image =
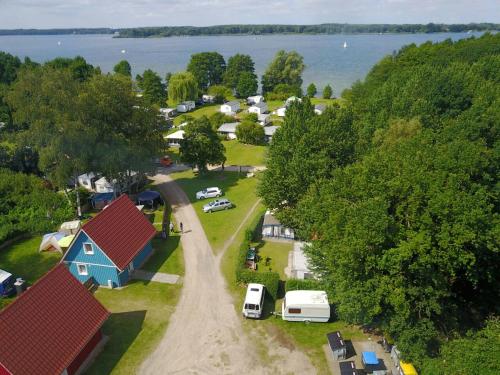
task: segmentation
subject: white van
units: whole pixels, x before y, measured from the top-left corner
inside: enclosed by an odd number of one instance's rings
[[[248,285],[242,312],[243,316],[247,318],[255,318],[257,319],[261,317],[263,307],[264,303],[265,293],[265,287],[261,284],[251,283]]]
[[[296,290],[287,292],[282,303],[282,319],[288,321],[319,322],[327,322],[330,318],[330,305],[328,300],[327,292],[322,291]]]

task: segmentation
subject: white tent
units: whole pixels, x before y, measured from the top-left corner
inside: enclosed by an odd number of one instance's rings
[[[62,253],[63,253],[61,246],[59,244],[59,240],[60,240],[66,236],[66,234],[61,232],[55,232],[53,233],[49,233],[44,235],[41,243],[39,249],[40,253],[42,251],[47,251],[53,249],[54,249]]]

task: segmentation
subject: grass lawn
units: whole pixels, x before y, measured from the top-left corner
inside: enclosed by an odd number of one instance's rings
[[[31,285],[36,281],[54,266],[61,258],[61,254],[57,252],[39,252],[39,248],[42,238],[41,236],[36,236],[18,241],[6,248],[0,250],[0,268],[11,273],[16,277],[21,277]],[[0,300],[0,309],[13,301],[15,297]]]
[[[205,115],[205,116],[209,117],[213,114],[219,111],[221,105],[217,104],[212,104],[210,105],[204,105],[198,108],[197,108],[193,111],[183,114],[179,114],[174,120],[174,125],[177,126],[186,121],[185,118],[189,116],[190,117],[196,119]]]
[[[280,280],[286,280],[286,277],[284,271],[288,264],[288,257],[289,253],[293,248],[293,244],[290,242],[273,242],[269,241],[267,242],[263,242],[261,247],[258,246],[258,254],[260,259],[258,263],[257,272],[261,272],[274,271],[280,273]],[[269,263],[266,267],[266,258],[269,258]]]
[[[226,165],[245,165],[256,166],[265,164],[265,155],[267,151],[267,146],[259,146],[243,144],[237,140],[232,140],[228,141],[224,141],[222,142],[226,149],[226,159],[227,157]]]
[[[181,286],[141,281],[132,281],[124,288],[120,290],[112,290],[101,288],[95,293],[96,297],[112,314],[104,326],[104,334],[110,337],[103,350],[86,374],[135,374],[142,362],[154,349],[166,330],[170,317],[180,296]]]
[[[247,178],[245,173],[240,174],[236,172],[209,172],[204,176],[195,176],[192,171],[183,171],[185,172],[174,173],[171,175],[187,194],[200,219],[208,239],[215,253],[219,252],[240,224],[248,212],[258,199],[255,194],[256,186],[258,181],[257,177]],[[196,192],[211,186],[218,186],[225,192],[223,197],[228,199],[233,203],[235,207],[229,210],[222,211],[211,213],[203,213],[202,207],[213,199],[209,199],[197,201],[195,196]],[[183,223],[185,229],[189,230],[189,223]]]

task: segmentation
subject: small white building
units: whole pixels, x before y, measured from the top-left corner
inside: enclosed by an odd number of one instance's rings
[[[65,233],[67,236],[77,234],[81,227],[81,221],[79,220],[73,220],[75,221],[70,221],[62,223],[59,229],[59,232]]]
[[[95,182],[97,178],[97,175],[93,172],[89,172],[78,176],[77,181],[78,179],[78,185],[79,185],[92,192],[95,188]]]
[[[184,135],[185,131],[183,130],[179,130],[175,132],[168,135],[164,137],[167,141],[170,146],[179,146],[181,141],[184,139]]]
[[[274,112],[277,116],[281,117],[285,117],[287,108],[286,107],[283,107],[279,108]]]
[[[298,102],[302,102],[302,99],[295,96],[291,96],[293,97],[289,97],[285,102],[285,106],[287,107],[290,106],[293,102],[298,101]]]
[[[167,120],[172,118],[175,117],[176,113],[176,109],[174,108],[160,108],[159,111],[162,116]]]
[[[268,107],[266,103],[265,102],[261,102],[255,104],[248,109],[249,113],[254,113],[258,115],[264,114],[268,112]]]
[[[258,115],[258,119],[257,121],[260,125],[265,126],[270,123],[270,114],[260,114]]]
[[[240,105],[239,101],[235,101],[232,101],[222,104],[220,108],[220,112],[225,114],[233,116],[234,115],[240,110]]]
[[[186,101],[177,105],[176,109],[178,113],[185,113],[195,109],[195,105],[196,106],[194,101]]]
[[[215,96],[211,95],[204,94],[202,97],[203,104],[204,103],[214,103],[215,101]]]
[[[95,182],[95,189],[96,193],[113,193],[115,189],[114,184],[110,183],[106,178],[107,177],[101,177],[100,179]],[[116,186],[116,180],[112,181],[114,182]]]
[[[314,108],[314,112],[318,115],[319,115],[323,114],[326,109],[326,105],[322,104],[316,104]]]
[[[264,129],[265,134],[265,138],[267,142],[271,142],[273,137],[279,126],[265,126]]]
[[[235,123],[225,123],[221,125],[218,129],[218,133],[225,136],[230,140],[237,139],[236,133],[236,129],[239,124],[238,122],[233,122]]]
[[[264,96],[258,95],[254,95],[256,96],[251,96],[247,98],[247,104],[249,105],[253,105],[259,103],[264,102]]]

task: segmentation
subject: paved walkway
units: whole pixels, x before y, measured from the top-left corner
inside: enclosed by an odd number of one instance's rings
[[[168,284],[176,284],[180,281],[180,276],[178,275],[164,273],[154,272],[150,272],[142,270],[135,270],[132,276],[133,279],[143,280],[147,281],[151,281]]]

